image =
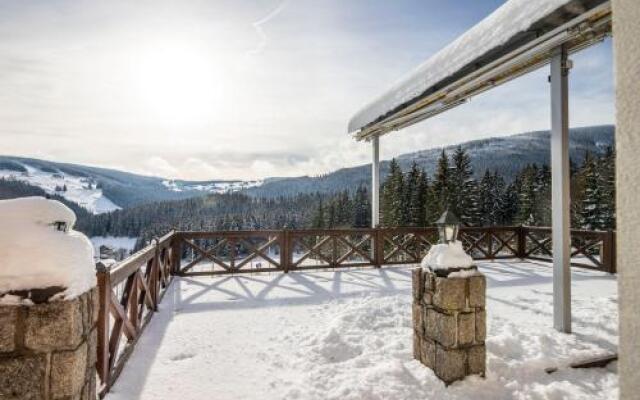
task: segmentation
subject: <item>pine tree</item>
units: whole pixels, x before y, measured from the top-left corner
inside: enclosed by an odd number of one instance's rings
[[[358,228],[365,228],[370,227],[371,223],[371,210],[369,198],[366,186],[360,186],[356,191],[354,198],[353,215],[353,227]]]
[[[449,162],[448,157],[443,149],[440,157],[439,157],[434,179],[433,188],[433,192],[436,202],[436,206],[433,210],[436,215],[440,215],[448,208],[450,199],[449,192],[449,188],[450,184],[449,179]]]
[[[600,174],[600,183],[603,188],[602,224],[601,229],[610,229],[612,230],[616,228],[616,194],[615,171],[615,153],[611,147],[608,147],[599,162]]]
[[[404,200],[405,196],[404,179],[402,171],[396,160],[392,159],[389,166],[390,170],[386,180],[383,186],[382,195],[382,221],[385,226],[402,226],[406,224],[406,217]]]
[[[460,145],[455,151],[452,158],[452,166],[449,181],[449,209],[455,213],[463,223],[469,225],[474,223],[477,217],[478,201],[476,182],[473,179],[473,172],[470,157]]]
[[[525,225],[530,223],[535,222],[534,214],[535,194],[535,181],[537,173],[537,167],[534,165],[527,165],[520,173],[518,179],[518,211],[516,217],[516,223]]]
[[[319,201],[317,209],[312,220],[312,228],[317,229],[321,229],[325,227],[325,222],[324,209],[322,201]]]
[[[587,229],[594,230],[604,229],[604,212],[605,196],[598,160],[593,157],[588,153],[585,158],[583,165],[584,187],[584,191],[581,209],[581,216],[583,227]]]
[[[406,226],[425,226],[425,207],[424,196],[428,184],[424,172],[420,169],[415,161],[414,161],[406,178],[405,192],[406,210]]]

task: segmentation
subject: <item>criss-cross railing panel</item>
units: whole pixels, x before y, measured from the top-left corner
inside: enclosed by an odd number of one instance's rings
[[[243,272],[263,272],[283,270],[281,260],[281,253],[283,246],[283,235],[281,231],[231,231],[227,232],[180,232],[177,236],[180,246],[181,256],[178,273],[184,275],[221,274]]]
[[[611,273],[616,273],[615,262],[615,232],[609,231],[599,231],[571,230],[571,264],[575,266],[601,270]],[[525,244],[524,258],[548,261],[552,260],[553,255],[552,240],[552,232],[550,228],[542,227],[522,227]]]
[[[436,228],[384,228],[379,231],[378,237],[381,255],[380,264],[400,264],[419,263],[429,250],[433,244],[438,243],[438,236]]]
[[[287,271],[294,270],[363,266],[376,264],[375,257],[375,231],[371,229],[337,229],[335,230],[306,230],[286,231],[285,235],[288,248],[284,262]]]

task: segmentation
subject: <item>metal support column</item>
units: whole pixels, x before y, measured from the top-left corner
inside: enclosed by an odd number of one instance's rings
[[[552,185],[552,225],[553,257],[553,279],[554,327],[560,332],[571,333],[571,282],[570,259],[571,246],[570,231],[570,185],[569,140],[568,85],[569,66],[566,46],[559,46],[552,58],[550,66],[551,100],[551,163]]]
[[[380,181],[379,158],[379,136],[375,136],[371,139],[372,147],[372,176],[371,199],[371,208],[372,212],[371,221],[372,227],[374,228],[378,227],[379,223],[379,201]]]

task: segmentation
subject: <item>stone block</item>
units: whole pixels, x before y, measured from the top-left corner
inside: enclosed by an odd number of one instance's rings
[[[468,373],[471,374],[476,374],[484,376],[486,369],[486,350],[485,345],[477,345],[467,350],[468,358],[468,364],[469,368]]]
[[[424,307],[419,303],[412,303],[412,316],[413,326],[414,330],[422,335],[424,331],[424,323],[423,319],[424,313]]]
[[[424,285],[424,290],[433,292],[435,289],[435,282],[434,280],[435,276],[431,271],[427,270],[425,270],[423,275]]]
[[[441,345],[447,347],[455,346],[456,342],[456,316],[448,314],[442,313],[434,309],[427,309],[426,317],[425,332],[426,337],[435,341]]]
[[[422,349],[420,361],[427,367],[433,369],[435,368],[436,348],[436,343],[428,339],[424,339],[422,342]]]
[[[53,399],[60,399],[68,397],[77,397],[81,395],[86,381],[87,355],[87,344],[83,343],[76,350],[53,353],[51,359],[51,374],[50,379],[51,395]]]
[[[427,308],[425,314],[424,326],[425,330],[425,337],[433,339],[437,336],[437,332],[436,317],[437,311],[432,308]]]
[[[423,304],[429,306],[433,304],[433,293],[429,291],[425,291],[423,295]]]
[[[458,346],[464,346],[469,345],[473,343],[475,339],[475,313],[460,313],[458,316]]]
[[[97,329],[93,329],[87,337],[87,362],[88,368],[94,368],[97,361]]]
[[[475,339],[476,343],[484,343],[486,336],[486,312],[483,310],[477,310],[475,313]]]
[[[414,331],[413,336],[413,355],[414,359],[419,360],[421,359],[422,343],[422,338],[418,333]]]
[[[486,299],[486,279],[484,275],[479,275],[477,276],[473,276],[469,278],[469,307],[485,307]]]
[[[18,306],[0,306],[0,352],[10,352],[15,350],[15,338],[18,310]]]
[[[91,290],[90,295],[91,302],[92,308],[91,306],[92,325],[93,327],[96,323],[97,324],[99,313],[99,292],[97,287]]]
[[[419,301],[422,297],[424,289],[424,282],[422,276],[422,268],[416,268],[412,270],[412,289],[414,301]]]
[[[466,305],[466,299],[465,290],[467,279],[461,278],[449,278],[435,277],[435,291],[433,299],[433,304],[440,308],[453,311],[454,310],[462,310]]]
[[[465,350],[455,349],[446,349],[436,344],[436,352],[435,367],[434,371],[437,376],[447,384],[449,384],[457,380],[462,379],[466,376],[467,353]]]
[[[0,399],[39,400],[45,398],[45,391],[46,355],[28,355],[12,358],[0,359]]]
[[[36,305],[26,308],[25,325],[25,346],[31,350],[40,351],[48,351],[66,349],[75,349],[81,342],[84,331],[82,303],[86,294],[70,301],[60,301]]]

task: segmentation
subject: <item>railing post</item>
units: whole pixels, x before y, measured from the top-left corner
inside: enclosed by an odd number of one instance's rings
[[[601,262],[603,265],[605,271],[612,274],[616,273],[615,256],[616,249],[615,246],[615,231],[607,231],[604,237],[602,247],[602,257]]]
[[[488,227],[490,228],[485,232],[485,239],[487,246],[488,258],[489,260],[493,260],[495,259],[495,255],[493,253],[493,236],[495,232],[492,227]]]
[[[172,275],[180,275],[180,265],[182,256],[181,252],[182,248],[181,243],[182,238],[179,233],[175,232],[173,236],[171,243],[171,266],[170,270]]]
[[[291,243],[289,230],[285,228],[280,235],[280,263],[284,273],[288,273],[289,271],[291,260],[291,256],[292,252],[290,248]]]
[[[384,234],[382,228],[376,227],[374,229],[374,234],[372,235],[374,247],[374,255],[375,267],[380,268],[384,262]]]
[[[98,262],[96,266],[96,274],[97,278],[99,311],[98,315],[97,330],[97,369],[98,375],[104,387],[108,388],[110,384],[110,361],[109,346],[110,324],[111,284],[110,267],[106,266],[102,262]]]
[[[151,272],[152,270],[152,276],[151,280],[148,285],[150,290],[152,290],[151,296],[153,303],[153,310],[158,312],[158,299],[160,280],[160,259],[159,242],[158,238],[154,238],[155,244],[154,257],[152,261]]]
[[[526,258],[526,241],[527,231],[526,227],[525,227],[521,225],[517,227],[516,226],[517,238],[517,252],[516,257],[522,259]]]

